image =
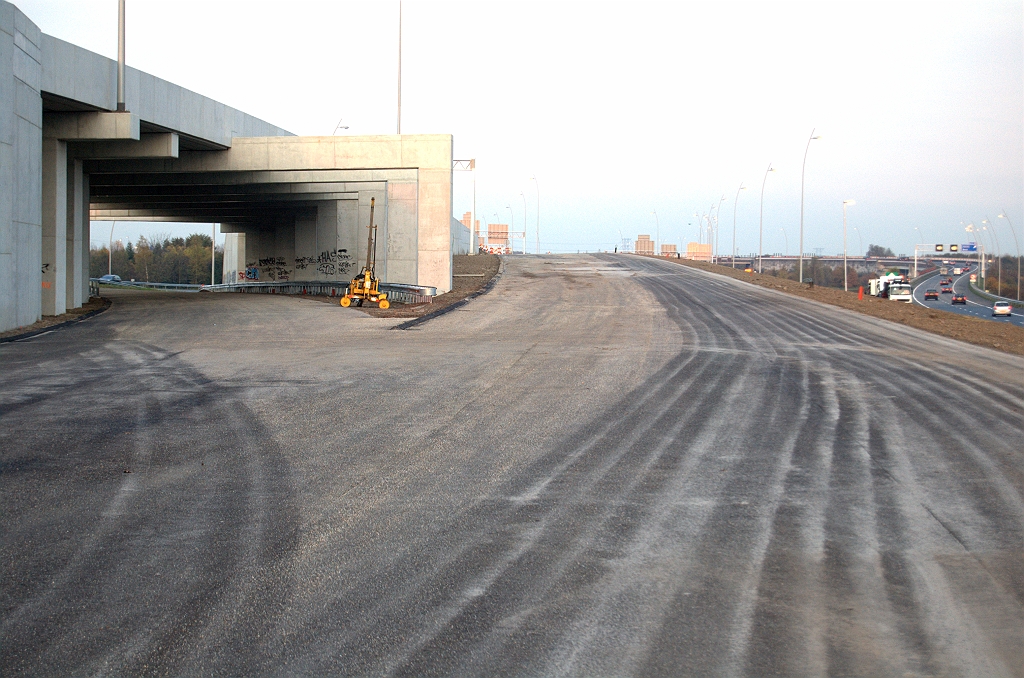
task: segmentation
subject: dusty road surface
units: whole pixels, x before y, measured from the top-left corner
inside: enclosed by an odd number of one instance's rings
[[[493,291],[410,331],[389,330],[398,322],[331,305],[274,296],[119,293],[110,311],[71,328],[0,348],[0,674],[203,675],[721,675],[1024,676],[1024,360],[664,262],[625,256],[512,257]]]

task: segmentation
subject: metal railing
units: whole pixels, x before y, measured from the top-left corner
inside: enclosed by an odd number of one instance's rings
[[[90,285],[97,284],[97,290],[100,284],[116,287],[136,289],[152,289],[185,292],[233,292],[255,294],[318,295],[336,297],[344,295],[351,281],[296,281],[231,283],[211,285],[156,283],[133,281],[105,282],[90,278]],[[420,303],[431,303],[437,292],[436,287],[423,286],[398,283],[380,283],[380,290],[387,293],[389,300],[407,304]]]
[[[114,287],[130,288],[135,289],[155,289],[190,292],[196,292],[203,288],[203,285],[191,284],[160,283],[140,281],[112,281],[114,282],[103,281],[97,278],[90,278],[90,284],[95,283],[98,285],[106,285]]]

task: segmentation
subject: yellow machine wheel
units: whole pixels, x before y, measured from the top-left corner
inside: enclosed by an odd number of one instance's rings
[[[389,302],[385,299],[386,300],[381,300],[379,303],[379,308],[382,309],[386,309],[390,306]]]
[[[343,307],[349,307],[351,304],[351,298],[347,296],[343,296],[340,300],[340,305]]]

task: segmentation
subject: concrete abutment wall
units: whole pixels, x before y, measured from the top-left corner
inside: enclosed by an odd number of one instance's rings
[[[358,137],[296,137],[268,123],[130,67],[126,69],[126,112],[116,112],[116,62],[42,33],[14,4],[0,0],[0,332],[31,324],[44,315],[56,315],[82,305],[89,297],[90,219],[221,223],[226,237],[224,282],[255,280],[345,280],[357,273],[365,261],[370,198],[376,200],[377,274],[386,282],[413,283],[450,291],[452,248],[461,248],[462,234],[452,228],[452,137],[448,135],[389,135]]]
[[[41,317],[42,287],[42,108],[40,85],[42,78],[41,31],[11,3],[0,2],[0,331],[33,323]]]

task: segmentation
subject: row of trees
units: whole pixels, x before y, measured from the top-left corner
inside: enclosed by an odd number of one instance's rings
[[[1018,295],[1018,270],[1020,259],[1016,257],[1004,255],[1001,259],[1002,273],[1000,277],[1000,260],[995,258],[989,262],[986,270],[985,287],[988,292],[997,295],[1016,299]]]
[[[158,236],[151,241],[141,235],[135,244],[115,242],[111,252],[106,246],[90,249],[90,277],[98,277],[108,273],[108,261],[112,273],[126,280],[188,284],[211,284],[210,265],[213,242],[209,235],[195,233],[185,237]],[[215,282],[222,280],[223,248],[217,248]]]

